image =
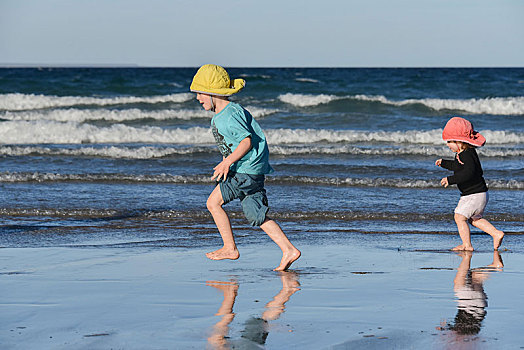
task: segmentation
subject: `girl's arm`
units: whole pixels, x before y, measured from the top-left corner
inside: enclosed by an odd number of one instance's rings
[[[215,179],[219,182],[222,177],[224,181],[225,180],[229,171],[230,166],[240,159],[249,152],[252,146],[251,139],[250,135],[242,140],[233,152],[220,163],[214,167],[214,173],[211,180]]]
[[[439,166],[448,170],[455,171],[459,170],[459,169],[461,165],[456,159],[453,160],[441,159],[440,165]]]
[[[459,165],[457,170],[454,170],[454,175],[448,176],[448,180],[449,184],[458,184],[466,182],[470,180],[475,174],[475,160],[470,152],[460,152],[460,160],[463,164],[456,163]]]

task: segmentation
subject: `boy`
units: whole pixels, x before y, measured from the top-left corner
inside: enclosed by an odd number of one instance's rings
[[[229,96],[238,92],[244,87],[245,83],[243,79],[230,80],[229,76],[225,69],[216,65],[209,64],[201,67],[194,76],[190,90],[197,93],[197,99],[206,111],[212,111],[216,113],[211,122],[212,131],[219,149],[223,156],[223,160],[214,169],[213,179],[219,182],[207,200],[207,207],[212,215],[223,241],[223,247],[215,251],[205,254],[210,259],[215,260],[230,259],[234,260],[239,258],[239,253],[236,246],[229,218],[222,206],[236,198],[240,198],[245,216],[253,226],[259,226],[280,248],[283,254],[280,264],[274,271],[283,271],[289,268],[292,263],[300,257],[301,252],[293,246],[276,222],[267,216],[268,209],[268,203],[264,186],[265,175],[274,171],[269,164],[269,152],[265,136],[259,125],[252,117],[250,113],[238,104],[229,101]]]

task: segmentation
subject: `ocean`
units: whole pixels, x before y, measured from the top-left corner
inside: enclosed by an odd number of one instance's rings
[[[496,227],[510,234],[524,234],[524,68],[408,68],[404,69],[324,68],[228,68],[231,78],[243,77],[246,81],[246,88],[231,99],[247,108],[264,129],[270,147],[270,161],[275,171],[266,180],[271,215],[300,249],[300,242],[323,244],[356,234],[383,234],[444,235],[457,234],[452,212],[460,196],[457,187],[441,188],[438,181],[450,172],[433,165],[436,159],[454,157],[441,138],[442,128],[451,116],[463,116],[488,139],[486,145],[478,150],[491,197],[485,215]],[[168,248],[218,247],[222,243],[205,203],[215,184],[210,178],[214,167],[221,159],[210,129],[211,112],[204,111],[188,88],[197,68],[2,68],[0,74],[0,247],[46,247],[50,246]],[[237,200],[225,206],[231,217],[238,244],[266,242],[270,239],[259,229],[249,227]],[[489,236],[472,239],[486,239],[481,248],[490,249]]]

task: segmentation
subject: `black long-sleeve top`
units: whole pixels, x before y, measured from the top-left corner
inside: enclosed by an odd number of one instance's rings
[[[455,160],[447,160],[443,159],[441,163],[441,167],[453,171],[455,174],[447,177],[449,185],[456,184],[461,193],[461,196],[484,192],[489,191],[483,177],[483,172],[479,158],[474,148],[469,148],[456,155]],[[459,158],[463,165],[458,160]]]

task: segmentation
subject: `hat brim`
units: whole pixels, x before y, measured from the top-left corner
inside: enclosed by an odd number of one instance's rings
[[[464,142],[476,147],[480,147],[484,145],[486,141],[485,137],[479,133],[477,132],[475,135],[475,139],[465,138],[467,137],[462,137],[444,138],[444,141],[448,142],[449,141],[457,141]]]
[[[232,82],[232,87],[226,88],[210,88],[194,82],[191,84],[190,89],[191,92],[202,93],[217,96],[222,96],[227,97],[237,93],[244,88],[245,84],[245,79],[234,79]]]

